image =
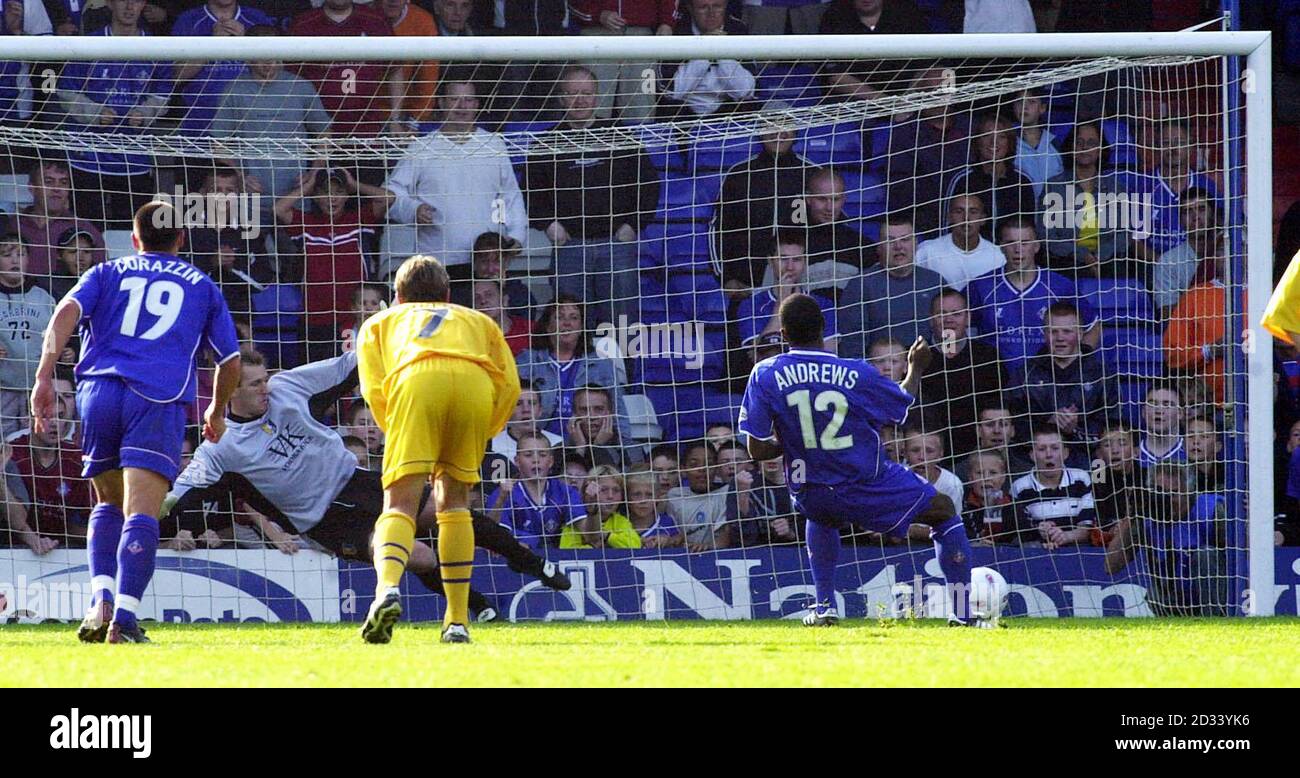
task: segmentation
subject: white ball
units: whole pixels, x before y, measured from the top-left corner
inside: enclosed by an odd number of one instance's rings
[[[994,569],[987,567],[972,568],[970,594],[969,599],[972,616],[979,620],[996,623],[1005,610],[1008,592],[1008,585],[1004,577]]]

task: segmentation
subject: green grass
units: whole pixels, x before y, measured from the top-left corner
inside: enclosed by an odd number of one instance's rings
[[[473,646],[440,646],[436,625],[401,624],[390,646],[364,646],[354,625],[153,625],[150,646],[79,645],[73,626],[0,626],[1,686],[556,686],[1298,686],[1300,678],[1295,646],[1300,645],[1300,618],[1264,620],[1018,619],[1002,630],[958,630],[930,621],[885,622],[854,620],[834,629],[811,630],[791,621],[483,625],[473,628]]]

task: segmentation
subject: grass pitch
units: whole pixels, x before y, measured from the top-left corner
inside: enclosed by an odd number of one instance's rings
[[[78,644],[74,625],[0,626],[1,686],[563,686],[1300,686],[1300,618],[1259,620],[1017,619],[1001,630],[954,630],[939,622],[852,620],[832,629],[809,629],[791,621],[476,625],[473,645],[441,646],[436,625],[401,623],[390,646],[363,645],[357,625],[152,625],[147,647]]]

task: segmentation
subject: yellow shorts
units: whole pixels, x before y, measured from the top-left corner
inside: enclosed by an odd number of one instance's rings
[[[458,481],[472,485],[480,481],[480,466],[490,439],[496,431],[489,429],[494,405],[495,387],[490,377],[481,367],[467,360],[434,357],[419,361],[405,368],[391,380],[387,413],[387,437],[383,460],[382,483],[386,489],[399,479],[412,474],[446,474]]]

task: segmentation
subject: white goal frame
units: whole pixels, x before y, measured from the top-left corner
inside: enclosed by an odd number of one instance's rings
[[[1272,338],[1259,324],[1272,284],[1272,41],[1268,31],[1205,32],[1004,35],[996,34],[953,35],[843,36],[448,37],[235,38],[227,37],[182,37],[132,38],[59,36],[7,37],[0,39],[0,58],[40,62],[148,59],[153,61],[270,60],[305,62],[367,60],[396,61],[509,61],[744,59],[800,59],[1018,57],[1130,57],[1168,55],[1245,57],[1241,81],[1245,110],[1245,233],[1247,310],[1255,348],[1244,348],[1248,386],[1249,488],[1248,588],[1254,593],[1252,615],[1274,615]]]

